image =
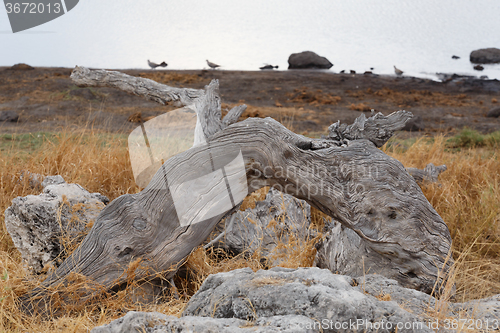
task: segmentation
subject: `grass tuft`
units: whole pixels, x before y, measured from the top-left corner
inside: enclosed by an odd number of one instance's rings
[[[475,130],[465,128],[456,135],[447,140],[450,147],[457,148],[489,147],[490,148],[500,148],[500,131],[493,132],[489,134],[484,135]]]

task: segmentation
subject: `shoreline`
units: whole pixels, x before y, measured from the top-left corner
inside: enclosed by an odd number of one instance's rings
[[[500,77],[496,78],[490,78],[481,71],[473,70],[469,72],[424,72],[426,71],[416,72],[418,75],[409,75],[408,73],[416,74],[414,72],[408,71],[404,71],[403,77],[406,77],[420,79],[427,79],[439,82],[451,77],[457,77],[477,80],[492,81],[500,81]],[[336,75],[345,74],[350,74],[350,69],[338,69],[333,67],[329,69],[289,69],[284,67],[282,68],[270,70],[248,69],[234,69],[236,68],[226,69],[223,67],[216,69],[217,71],[234,72],[280,72],[301,71],[305,71],[321,73],[328,73]],[[93,69],[104,69],[114,71],[156,71],[160,72],[164,71],[169,72],[193,72],[207,70],[213,70],[208,67],[198,68],[163,68],[159,67],[155,69],[151,69],[147,66],[134,68],[133,67],[125,68],[114,68],[83,66]],[[363,71],[355,71],[355,74],[359,75],[366,74],[365,72],[373,72],[371,75],[387,77],[397,77],[392,71],[388,73],[377,73],[376,69],[372,70],[368,69],[364,72]],[[42,69],[72,69],[75,67],[53,66],[34,66],[35,68]],[[494,66],[500,68],[500,64],[482,64],[483,67]],[[7,65],[0,66],[0,71],[12,67]]]
[[[213,79],[219,80],[223,110],[238,104],[245,104],[249,106],[242,118],[270,116],[287,123],[298,133],[312,133],[325,132],[329,125],[339,120],[343,123],[349,123],[362,113],[369,115],[371,110],[385,114],[402,109],[412,112],[415,116],[412,132],[424,135],[455,132],[466,126],[484,133],[500,130],[500,119],[485,117],[489,110],[500,106],[500,81],[480,79],[468,76],[450,75],[442,81],[405,76],[366,74],[335,73],[329,70],[275,70],[271,71],[187,70],[171,70],[113,69],[127,74],[151,79],[160,83],[178,87],[202,88]],[[69,77],[73,68],[59,67],[38,67],[32,70],[13,70],[8,67],[0,67],[0,111],[10,111],[18,114],[18,122],[0,122],[0,131],[4,133],[24,133],[36,131],[51,131],[68,126],[82,126],[91,122],[98,128],[113,132],[132,130],[137,125],[127,121],[128,117],[140,111],[144,117],[155,116],[176,108],[172,106],[163,106],[112,88],[77,88]]]

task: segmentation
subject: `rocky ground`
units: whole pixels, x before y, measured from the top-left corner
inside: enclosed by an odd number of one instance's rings
[[[349,123],[362,113],[369,113],[373,109],[386,115],[396,110],[403,109],[413,112],[417,119],[409,129],[429,134],[454,131],[467,126],[485,133],[500,130],[500,118],[486,115],[500,106],[500,82],[496,80],[484,80],[467,77],[443,76],[443,82],[439,82],[411,77],[381,76],[374,74],[336,74],[321,70],[249,71],[195,70],[188,71],[139,70],[123,70],[126,74],[148,78],[171,86],[201,88],[213,79],[219,79],[223,110],[236,104],[246,103],[249,107],[244,116],[273,117],[300,133],[324,132],[327,126],[338,120]],[[129,132],[138,125],[127,120],[132,115],[140,111],[144,118],[155,116],[176,108],[175,106],[163,106],[112,88],[79,88],[72,83],[70,76],[72,68],[43,68],[27,69],[23,66],[12,68],[0,67],[0,132],[5,133],[16,133],[42,131],[53,131],[73,126],[79,127],[88,125],[114,132]]]
[[[399,286],[396,281],[377,275],[367,275],[356,278],[333,274],[329,271],[311,267],[294,269],[275,267],[269,270],[260,270],[255,273],[249,268],[211,275],[205,280],[200,289],[189,301],[180,318],[155,312],[129,312],[123,317],[103,326],[94,328],[91,333],[107,333],[140,331],[162,333],[185,332],[254,332],[263,333],[286,332],[292,333],[313,332],[460,332],[468,331],[481,332],[497,331],[499,327],[498,310],[498,296],[467,303],[452,303],[440,301],[429,295]],[[434,316],[437,310],[442,310],[440,316]]]
[[[419,291],[403,287],[396,281],[374,273],[357,276],[334,274],[329,270],[312,267],[302,267],[295,269],[279,267],[255,271],[248,267],[209,275],[185,305],[179,317],[166,315],[158,312],[142,312],[130,311],[122,317],[92,330],[96,333],[131,332],[258,332],[263,333],[286,332],[454,332],[466,331],[483,332],[499,330],[500,295],[466,302],[450,302],[449,293],[439,299]],[[72,210],[58,210],[63,200],[73,205],[102,206],[110,200],[97,193],[90,193],[77,184],[67,184],[61,176],[44,177],[34,174],[26,174],[32,187],[44,188],[43,194],[16,198],[6,213],[6,226],[21,254],[32,269],[36,270],[34,263],[59,257],[56,250],[65,247],[58,241],[65,232],[79,234],[83,229],[68,230]],[[247,209],[244,214],[248,220],[255,219],[254,224],[264,226],[269,224],[269,219],[282,215],[284,224],[292,231],[307,228],[302,221],[311,219],[310,210],[299,208],[305,203],[287,195],[282,198],[276,190],[271,190],[264,201],[256,202],[255,209]],[[254,231],[247,225],[239,231],[226,226],[227,240],[226,244],[236,250],[235,244],[244,244],[246,236],[241,230],[246,230],[256,238]],[[278,237],[269,232],[258,245],[267,251],[272,249],[272,239]],[[83,227],[96,212],[88,209],[81,214],[79,223]],[[141,302],[154,302],[154,295],[142,295]],[[236,213],[229,219],[240,219],[236,224],[245,224]],[[40,220],[33,217],[37,215],[44,217]],[[283,199],[283,208],[278,202]],[[264,212],[273,212],[269,217]],[[55,220],[60,213],[60,222]]]

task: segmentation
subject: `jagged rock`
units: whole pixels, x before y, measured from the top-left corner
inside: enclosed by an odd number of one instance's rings
[[[302,200],[297,199],[292,196],[271,188],[266,196],[265,200],[257,202],[254,209],[249,208],[244,211],[237,211],[234,213],[218,226],[219,230],[223,228],[225,232],[221,239],[216,245],[230,251],[241,254],[244,250],[248,255],[260,250],[262,256],[268,257],[272,265],[277,265],[280,261],[280,252],[274,250],[279,242],[288,243],[291,234],[297,239],[306,239],[312,236],[309,228],[311,221],[311,209],[309,204]]]
[[[0,122],[18,122],[19,118],[19,116],[16,112],[12,111],[0,111]]]
[[[353,278],[334,274],[329,271],[316,268],[305,268],[291,269],[276,267],[269,270],[261,270],[255,273],[249,268],[240,269],[225,273],[210,275],[187,304],[182,316],[198,316],[218,318],[236,318],[249,321],[276,316],[301,315],[329,325],[322,326],[323,332],[338,332],[340,328],[335,326],[343,323],[360,325],[354,328],[363,332],[394,332],[397,323],[423,323],[423,319],[402,309],[394,301],[381,301],[374,297],[363,292],[360,286],[356,286]],[[413,332],[418,330],[406,329],[398,328],[398,332]],[[418,332],[433,332],[424,325]],[[344,331],[355,331],[349,325]],[[392,329],[382,329],[382,322],[385,328],[391,325]],[[305,321],[300,327],[307,328]]]
[[[66,183],[62,176],[58,175],[54,175],[56,176],[46,176],[40,185],[44,188],[50,185],[57,185]]]
[[[475,300],[463,303],[452,304],[454,309],[455,313],[465,312],[466,316],[476,319],[473,327],[477,329],[480,322],[483,326],[484,331],[500,330],[500,293],[491,297],[485,298],[486,299]]]
[[[426,311],[435,307],[437,300],[432,296],[417,290],[405,288],[399,285],[396,280],[386,278],[380,275],[374,274],[370,274],[361,277],[355,278],[357,285],[366,293],[378,298],[395,301],[400,307],[417,315],[425,315]]]
[[[19,181],[21,182],[26,178],[30,187],[34,189],[38,189],[43,190],[46,186],[51,185],[63,184],[66,183],[62,176],[58,175],[52,176],[44,176],[40,174],[30,172],[30,171],[23,170],[19,177]]]
[[[309,51],[303,51],[305,52],[290,54],[288,61],[289,65],[288,69],[329,69],[334,65],[326,58],[320,56],[313,52]]]
[[[61,236],[68,237],[76,242],[82,239],[88,230],[86,230],[95,219],[109,199],[98,193],[90,193],[77,184],[67,184],[61,176],[48,176],[40,184],[44,187],[42,195],[29,195],[25,197],[18,197],[12,200],[12,205],[5,212],[5,220],[6,228],[12,238],[14,244],[20,252],[29,269],[35,273],[41,272],[45,265],[57,258],[63,250],[60,238]],[[42,176],[27,172],[31,181],[35,181],[34,185],[39,185]]]
[[[496,108],[494,108],[489,111],[486,116],[488,117],[495,118],[496,118],[500,117],[500,107]]]
[[[470,61],[473,63],[481,64],[496,63],[500,63],[500,49],[496,48],[486,48],[477,50],[471,52],[470,57]]]
[[[129,311],[125,316],[115,320],[110,323],[109,324],[92,329],[91,333],[134,333],[144,331],[148,328],[161,324],[165,322],[170,319],[177,319],[176,317],[170,316],[165,315],[157,312],[141,312]]]
[[[211,275],[207,278],[198,291],[190,300],[180,318],[157,313],[131,312],[107,325],[92,329],[92,333],[139,332],[157,333],[192,332],[332,332],[432,332],[434,328],[438,332],[452,332],[444,327],[455,323],[468,325],[488,331],[499,328],[500,302],[500,295],[464,303],[453,303],[437,299],[427,294],[400,286],[397,281],[373,274],[355,278],[334,274],[329,271],[316,268],[306,268],[290,269],[275,267],[268,271],[262,270],[254,273],[251,269],[247,268]],[[433,311],[440,311],[438,316],[431,316]],[[438,317],[447,319],[438,322]]]
[[[19,178],[19,182],[21,182],[27,179],[27,183],[31,188],[36,189],[43,189],[41,185],[44,179],[44,176],[36,173],[33,173],[29,171],[24,170],[20,173]]]
[[[180,318],[165,315],[155,312],[151,313],[130,311],[123,317],[103,326],[94,328],[90,333],[134,333],[138,332],[157,333],[198,332],[229,333],[263,333],[286,332],[294,333],[313,332],[317,332],[315,330],[303,329],[299,328],[305,324],[312,327],[316,322],[308,317],[294,315],[282,316],[276,316],[268,318],[260,318],[252,322],[234,318],[217,318],[188,316]]]
[[[439,300],[429,295],[419,291],[402,287],[395,280],[389,279],[379,275],[367,275],[355,279],[358,285],[364,292],[379,298],[395,301],[402,308],[412,313],[424,318],[431,312],[439,309],[441,317],[449,318],[449,322],[454,322],[467,327],[472,324],[472,328],[487,331],[500,329],[500,294],[487,298],[460,303],[456,303]],[[444,327],[443,322],[440,327]]]

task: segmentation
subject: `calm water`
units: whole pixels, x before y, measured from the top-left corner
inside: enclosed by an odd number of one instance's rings
[[[286,69],[288,56],[292,53],[310,50],[328,58],[334,65],[332,72],[352,69],[362,73],[374,66],[374,73],[393,74],[393,64],[412,76],[427,77],[437,72],[479,75],[500,79],[500,65],[488,65],[483,72],[474,71],[469,61],[469,55],[472,50],[487,47],[500,47],[500,0],[362,0],[352,1],[254,0],[250,1],[224,0],[211,1],[193,0],[181,1],[159,0],[82,0],[72,11],[51,22],[24,32],[12,34],[5,9],[0,8],[0,67],[22,62],[35,66],[59,66],[72,67],[76,65],[107,68],[147,68],[147,59],[157,62],[166,61],[169,69],[198,69],[206,67],[205,58],[217,63],[229,70],[256,70],[265,63],[279,65],[281,69]],[[452,60],[451,55],[458,55],[462,59]]]

